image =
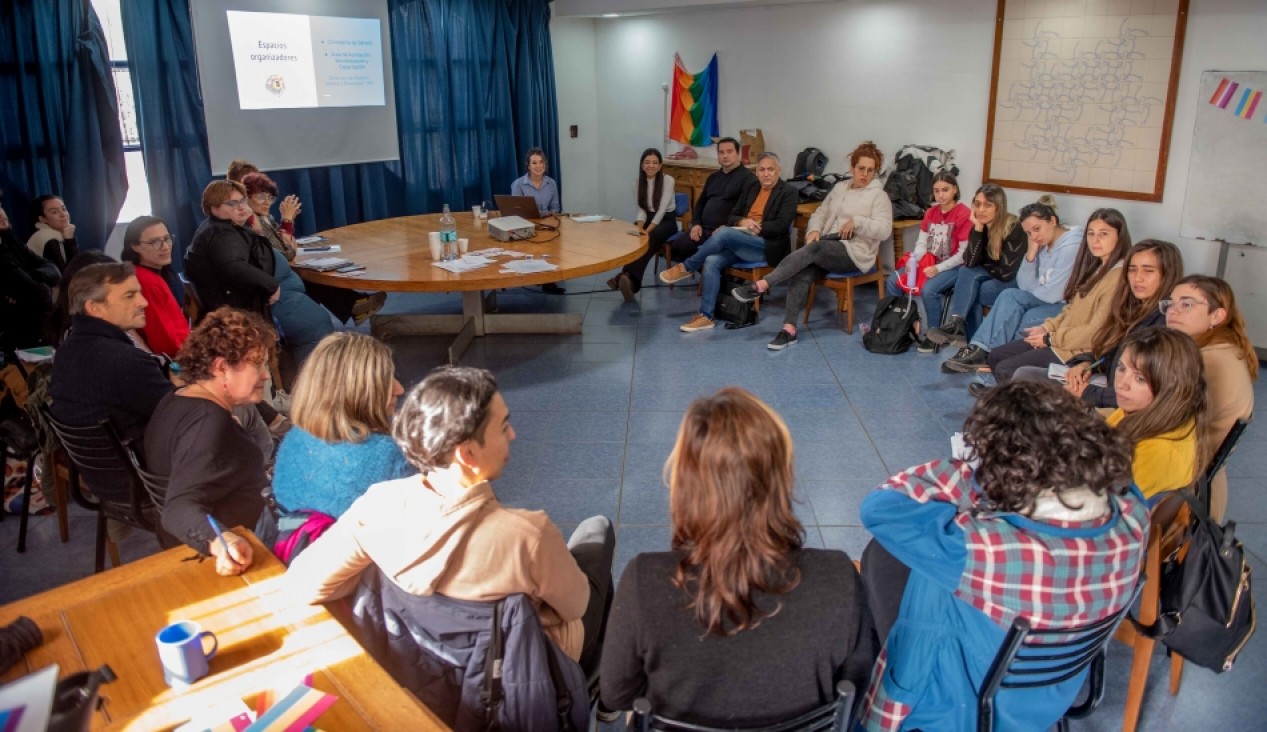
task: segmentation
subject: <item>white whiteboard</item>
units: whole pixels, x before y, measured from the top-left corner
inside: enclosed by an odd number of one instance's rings
[[[1182,237],[1267,246],[1267,208],[1264,204],[1264,173],[1267,169],[1267,72],[1257,71],[1240,72],[1206,71],[1202,75],[1187,185],[1180,230]],[[1255,93],[1261,93],[1254,106]]]

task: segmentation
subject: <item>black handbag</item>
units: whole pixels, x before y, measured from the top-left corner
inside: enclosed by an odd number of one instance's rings
[[[758,318],[757,301],[744,302],[734,297],[732,293],[733,289],[750,283],[749,281],[729,274],[723,274],[722,282],[715,308],[715,320],[725,322],[727,328],[741,328],[755,324]]]
[[[1208,517],[1200,503],[1187,490],[1176,492],[1191,508],[1191,522],[1187,530],[1187,541],[1162,561],[1159,616],[1155,624],[1146,627],[1131,619],[1142,634],[1158,639],[1171,651],[1191,662],[1219,673],[1229,670],[1256,629],[1256,610],[1251,591],[1251,568],[1245,558],[1243,545],[1235,535],[1236,522],[1230,521],[1221,526]]]

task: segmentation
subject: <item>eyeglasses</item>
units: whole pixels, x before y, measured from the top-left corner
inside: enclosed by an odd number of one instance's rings
[[[173,243],[173,238],[170,234],[164,236],[139,242],[140,245],[150,247],[157,249],[166,246],[171,246]]]
[[[1164,299],[1159,302],[1159,309],[1162,314],[1168,313],[1172,308],[1181,313],[1188,313],[1198,304],[1209,307],[1209,302],[1187,297],[1175,299]]]
[[[259,203],[265,203],[270,205],[277,200],[277,196],[267,193],[259,193],[251,196],[251,199]]]
[[[235,199],[226,200],[222,205],[228,206],[236,208],[240,208],[246,206],[248,202],[246,198],[241,198]]]

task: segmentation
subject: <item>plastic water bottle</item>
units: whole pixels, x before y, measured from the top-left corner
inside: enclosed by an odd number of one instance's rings
[[[451,213],[449,205],[445,203],[440,220],[440,229],[442,249],[442,259],[447,261],[459,259],[458,235],[455,220]]]

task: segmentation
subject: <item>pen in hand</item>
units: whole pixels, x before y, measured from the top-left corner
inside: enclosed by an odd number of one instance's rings
[[[223,529],[213,516],[208,513],[207,518],[210,525],[215,532],[224,552],[226,558],[235,563],[229,549],[227,542],[224,537]]]

